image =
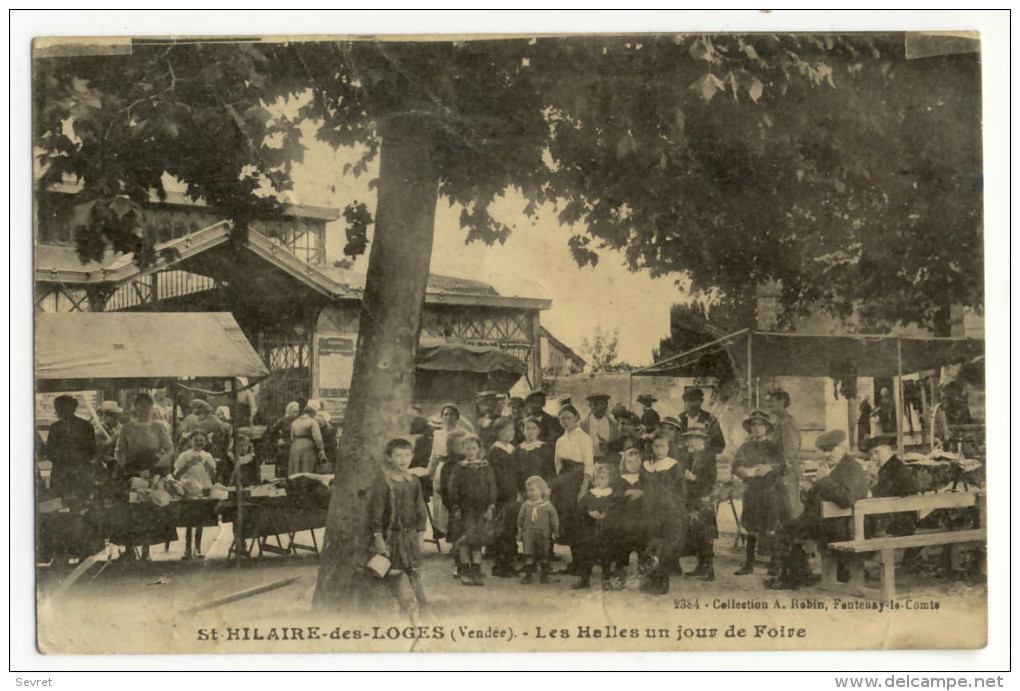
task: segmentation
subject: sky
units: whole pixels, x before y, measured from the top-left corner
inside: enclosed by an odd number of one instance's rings
[[[670,306],[686,299],[686,293],[676,283],[677,276],[652,279],[647,272],[632,273],[625,267],[623,255],[613,250],[599,250],[600,259],[596,267],[578,268],[566,243],[571,235],[584,230],[583,225],[563,226],[557,221],[555,208],[541,207],[534,222],[522,212],[526,202],[514,193],[491,206],[491,213],[514,230],[505,244],[489,246],[479,242],[465,244],[467,232],[459,223],[460,208],[441,198],[437,206],[431,272],[488,282],[502,295],[551,299],[551,308],[540,315],[543,326],[580,354],[584,338],[591,339],[597,326],[608,335],[618,331],[620,359],[633,365],[649,364],[660,339],[668,335]],[[294,167],[294,189],[285,196],[292,203],[343,208],[353,200],[362,201],[374,211],[376,194],[367,185],[377,172],[374,165],[361,178],[342,174],[344,164],[352,160],[352,152],[342,149],[338,152],[311,137],[311,128],[306,128],[304,162]],[[343,258],[345,220],[327,224],[327,256],[330,263]],[[367,253],[355,263],[354,269],[363,273],[367,269]]]

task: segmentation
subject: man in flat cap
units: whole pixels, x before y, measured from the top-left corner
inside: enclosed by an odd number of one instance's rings
[[[547,444],[555,444],[556,440],[562,435],[564,430],[557,418],[543,410],[546,403],[547,392],[540,390],[533,390],[525,399],[526,416],[540,420],[540,427],[539,440]],[[524,430],[520,430],[522,437]]]
[[[501,409],[498,391],[481,391],[476,396],[476,404],[478,411],[477,426],[477,432],[483,444],[483,454],[497,440],[492,428],[493,422],[500,417]]]
[[[618,435],[617,425],[608,414],[610,395],[603,393],[593,393],[587,397],[590,412],[587,417],[582,420],[581,427],[591,437],[594,454],[594,460],[596,464],[606,462],[608,456],[610,443],[616,439]]]
[[[709,435],[706,447],[718,454],[725,449],[726,443],[719,423],[715,416],[702,408],[704,400],[704,392],[699,388],[689,388],[684,391],[683,398],[686,409],[677,416],[682,433],[686,431],[691,427],[702,427]]]
[[[813,539],[826,544],[850,539],[850,518],[822,519],[821,502],[829,501],[844,509],[851,508],[856,501],[867,497],[870,489],[867,477],[862,467],[849,452],[845,444],[846,433],[841,430],[829,430],[819,436],[815,444],[823,454],[831,470],[819,479],[804,494],[804,511],[800,516],[776,531],[776,558],[780,566],[778,577],[765,581],[768,588],[795,589],[814,581],[804,551],[794,539]],[[848,562],[849,556],[840,552],[837,556],[837,580],[846,581],[849,576]],[[826,472],[821,467],[819,473]]]

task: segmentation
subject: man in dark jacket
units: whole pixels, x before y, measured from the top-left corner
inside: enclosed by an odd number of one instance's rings
[[[836,461],[830,472],[816,481],[812,487],[803,494],[804,510],[800,517],[789,522],[777,531],[776,545],[780,563],[780,572],[777,578],[765,581],[768,587],[780,589],[796,589],[813,581],[806,555],[795,539],[814,539],[824,544],[850,539],[850,526],[848,518],[822,519],[821,502],[829,501],[844,509],[852,507],[856,501],[867,497],[870,489],[866,474],[856,459],[848,452],[843,444],[847,434],[839,429],[823,433],[816,441],[816,445],[829,463]],[[837,579],[845,581],[849,576],[844,554],[837,556]]]
[[[554,444],[564,431],[557,418],[544,411],[547,393],[538,389],[529,393],[525,401],[527,416],[537,418],[541,421],[540,426],[539,440],[547,444]],[[522,437],[524,431],[520,430]]]
[[[870,452],[872,460],[880,465],[877,480],[872,492],[873,497],[904,497],[918,494],[919,490],[917,479],[912,469],[896,456],[888,445],[879,444],[872,447]],[[900,512],[892,514],[869,516],[866,531],[872,534],[882,532],[891,536],[903,536],[912,535],[916,532],[917,520],[917,512]],[[903,563],[908,565],[916,560],[921,553],[921,548],[906,548],[903,555]]]
[[[92,462],[97,450],[94,428],[89,423],[75,415],[78,404],[74,396],[62,395],[55,398],[54,407],[58,420],[50,426],[45,449],[45,457],[52,462],[51,479],[51,487],[57,496],[66,497],[72,495],[85,497],[89,494],[93,480]]]
[[[704,392],[699,388],[686,389],[683,395],[683,399],[686,409],[677,416],[681,427],[681,433],[685,432],[691,427],[699,427],[705,430],[709,436],[705,447],[717,454],[724,450],[726,445],[722,431],[718,421],[715,416],[702,408],[704,400]]]

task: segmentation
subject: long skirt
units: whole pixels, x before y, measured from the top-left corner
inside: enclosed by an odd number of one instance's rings
[[[580,510],[578,506],[578,495],[582,487],[584,474],[582,463],[563,460],[559,475],[550,483],[551,501],[558,514],[560,527],[559,540],[562,544],[571,545],[575,543],[580,522]]]
[[[435,528],[447,534],[447,541],[452,543],[449,526],[450,518],[449,511],[442,499],[440,490],[442,479],[442,474],[446,463],[441,461],[437,465],[434,476],[432,480],[432,484],[434,491],[431,498],[432,504],[432,518]]]
[[[294,440],[290,447],[288,467],[288,476],[298,473],[313,473],[318,463],[318,452],[312,439],[302,437]]]
[[[785,488],[781,477],[773,476],[749,480],[745,485],[743,496],[743,506],[740,525],[749,533],[765,536],[781,527],[789,520],[785,498]]]

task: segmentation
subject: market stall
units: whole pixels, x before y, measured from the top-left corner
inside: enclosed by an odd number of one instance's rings
[[[905,375],[938,370],[943,367],[973,362],[984,354],[984,340],[968,338],[906,337],[893,335],[855,334],[828,334],[756,331],[744,329],[632,372],[632,391],[634,376],[683,376],[698,377],[716,373],[721,365],[730,367],[738,377],[743,377],[748,391],[748,407],[757,407],[760,403],[760,382],[779,376],[830,378],[836,385],[855,383],[858,377],[886,377],[895,380],[896,421],[896,441],[901,457],[904,452],[903,407],[904,381]],[[934,400],[927,398],[925,418],[934,406]]]
[[[485,391],[508,392],[523,377],[527,375],[527,365],[518,358],[495,348],[469,345],[445,343],[420,347],[417,354],[414,400],[428,414],[447,402],[461,405],[463,410],[469,410],[478,392]]]
[[[128,389],[171,387],[172,393],[184,388],[200,391],[211,382],[228,381],[235,409],[240,377],[254,384],[269,373],[230,313],[70,313],[66,314],[39,314],[36,318],[36,391],[42,393],[91,390],[99,386]],[[117,489],[86,503],[71,502],[65,507],[60,497],[39,497],[39,546],[50,549],[66,547],[69,541],[78,545],[75,550],[64,550],[77,556],[106,539],[115,544],[140,545],[161,543],[178,528],[217,525],[217,509],[223,497],[196,495],[173,497],[171,502],[139,501],[139,493]],[[236,521],[243,522],[242,491],[238,473]]]

